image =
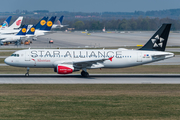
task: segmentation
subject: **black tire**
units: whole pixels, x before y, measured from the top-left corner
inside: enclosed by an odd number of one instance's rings
[[[27,77],[30,75],[27,73],[24,75]]]
[[[82,71],[81,74],[81,76],[85,77],[89,77],[89,73],[84,71]]]

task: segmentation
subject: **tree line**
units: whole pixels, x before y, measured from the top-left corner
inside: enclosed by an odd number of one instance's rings
[[[63,22],[69,25],[68,27],[76,28],[74,29],[77,30],[102,30],[105,26],[106,30],[128,31],[133,30],[142,30],[146,31],[155,30],[159,27],[164,23],[171,23],[172,25],[171,30],[177,31],[175,30],[180,30],[180,21],[168,18],[161,18],[163,19],[156,18],[152,19],[147,17],[145,18],[131,19],[127,19],[109,20],[81,20],[65,21]]]

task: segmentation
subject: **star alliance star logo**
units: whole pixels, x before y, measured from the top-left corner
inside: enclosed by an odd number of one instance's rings
[[[158,34],[155,38],[156,39],[151,39],[152,43],[154,44],[153,48],[156,48],[161,47],[162,49],[164,39],[160,37],[159,36]]]

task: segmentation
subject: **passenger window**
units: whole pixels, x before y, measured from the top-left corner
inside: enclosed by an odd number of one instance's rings
[[[17,54],[17,57],[19,57],[19,54]]]

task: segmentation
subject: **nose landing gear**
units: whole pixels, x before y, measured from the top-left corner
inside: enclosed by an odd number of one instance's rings
[[[29,69],[31,68],[27,67],[27,73],[25,73],[25,76],[29,76]]]

